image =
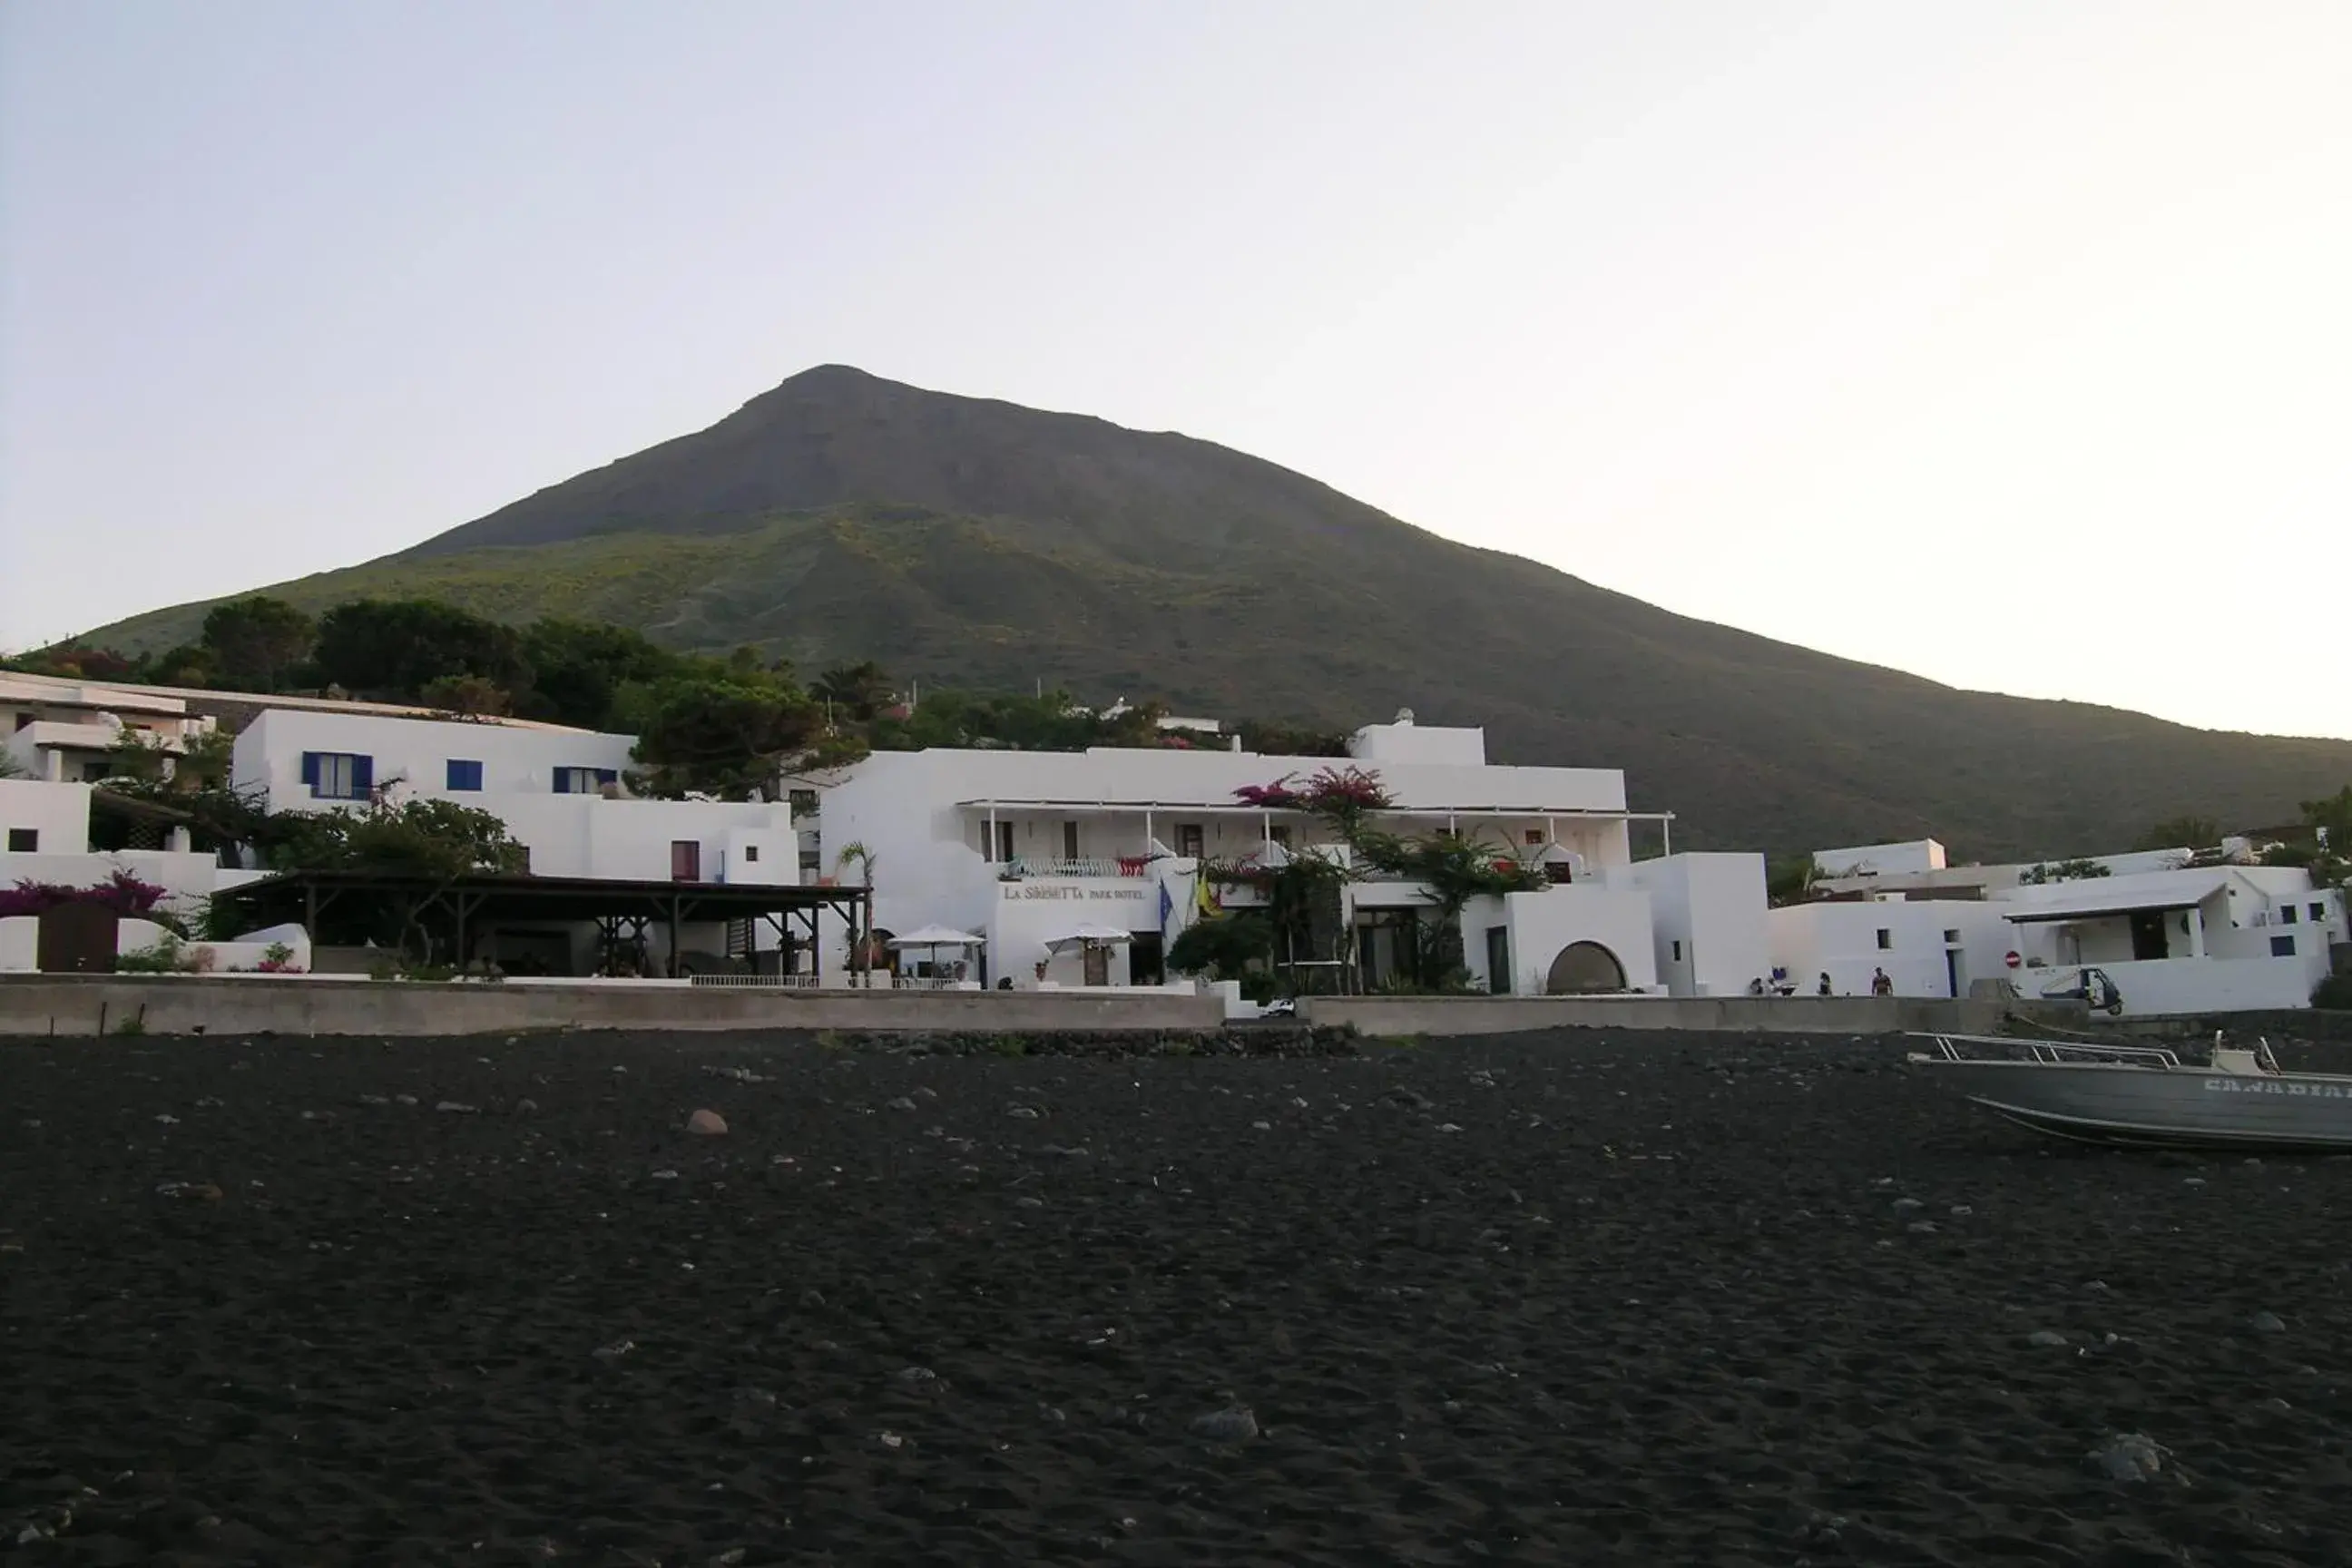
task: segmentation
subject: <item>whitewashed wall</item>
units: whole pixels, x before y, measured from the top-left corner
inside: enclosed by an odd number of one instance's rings
[[[1231,807],[1235,788],[1308,775],[1334,760],[1229,752],[1107,749],[1080,753],[943,751],[873,755],[823,795],[825,875],[834,874],[841,847],[860,841],[875,853],[876,923],[898,931],[929,922],[979,931],[997,917],[998,884],[982,841],[983,816],[957,809],[957,801],[979,799],[1083,801],[1097,808],[1074,814],[1046,810],[1004,814],[1014,827],[1014,853],[1042,867],[1064,857],[1063,821],[1078,821],[1080,854],[1106,859],[1143,851],[1145,803],[1169,803],[1151,811],[1150,830],[1173,849],[1183,823],[1197,822],[1211,858],[1237,858],[1264,845],[1264,822],[1255,816],[1202,810],[1188,817],[1181,805]],[[1615,812],[1625,808],[1624,776],[1616,770],[1506,767],[1367,759],[1402,806],[1528,809],[1527,816],[1463,823],[1518,846],[1527,830],[1545,828],[1542,805]],[[1630,838],[1624,823],[1558,816],[1549,826],[1596,868],[1631,864]],[[1027,968],[999,954],[997,972],[1027,974]],[[1443,826],[1442,819],[1412,822],[1415,832]],[[1129,808],[1106,820],[1101,806]]]
[[[2122,994],[2125,1017],[2135,1017],[2257,1010],[2284,1010],[2307,1007],[2315,981],[2302,963],[2294,958],[2238,960],[2190,960],[2132,962],[2102,965]]]
[[[570,766],[625,773],[634,739],[628,735],[289,710],[268,710],[239,734],[233,751],[233,775],[239,788],[267,787],[270,810],[310,810],[349,803],[318,798],[300,778],[304,752],[355,754],[372,757],[376,785],[400,781],[399,797],[445,798],[489,809],[486,796],[554,795],[554,769]],[[482,790],[452,792],[446,785],[452,759],[482,763]]]
[[[77,783],[0,779],[0,829],[31,829],[38,833],[37,854],[77,854],[88,850],[91,784]],[[4,853],[7,838],[5,831],[0,831],[0,853]]]
[[[1499,923],[1507,929],[1511,969],[1508,994],[1544,995],[1550,965],[1562,951],[1577,942],[1592,942],[1609,950],[1622,966],[1629,990],[1648,991],[1659,989],[1653,939],[1654,920],[1649,894],[1637,889],[1580,884],[1469,900],[1463,909],[1461,927],[1465,964],[1476,987],[1490,989],[1486,931]]]
[[[1769,910],[1766,919],[1772,966],[1785,968],[1799,994],[1814,994],[1821,973],[1829,973],[1833,994],[1870,994],[1874,973],[1883,968],[1898,995],[1942,997],[1953,994],[1951,967],[1945,955],[1956,947],[1960,954],[1959,993],[1964,996],[1974,981],[1998,978],[2008,973],[2004,959],[2017,935],[1996,904],[1959,900],[1874,900],[1798,905]],[[1877,945],[1881,931],[1886,931],[1889,947]],[[1946,931],[1958,931],[1958,943],[1947,941]]]
[[[1767,975],[1773,963],[1767,923],[1766,867],[1761,855],[1730,853],[1683,854],[1638,862],[1631,868],[1631,881],[1650,894],[1654,924],[1653,961],[1660,982],[1674,995],[1744,994],[1752,980]]]

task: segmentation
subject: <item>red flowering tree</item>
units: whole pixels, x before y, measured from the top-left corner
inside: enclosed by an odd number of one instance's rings
[[[1244,805],[1268,810],[1285,810],[1298,809],[1302,803],[1300,793],[1292,784],[1295,774],[1286,774],[1268,784],[1241,786],[1233,792],[1234,797]]]
[[[0,889],[0,917],[37,916],[51,909],[72,903],[97,903],[125,918],[147,918],[167,892],[163,887],[143,881],[126,870],[117,870],[107,881],[88,887],[74,887],[21,879],[11,889]]]

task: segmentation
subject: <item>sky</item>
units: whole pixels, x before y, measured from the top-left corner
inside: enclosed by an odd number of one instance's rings
[[[1286,464],[1438,534],[1519,554],[1674,610],[1969,688],[2110,703],[2207,727],[2352,737],[2345,586],[2352,576],[2352,5],[2215,3],[1384,3],[788,0],[13,0],[0,8],[0,647],[31,647],[131,613],[368,560],[725,414],[802,368],[839,362],[915,384],[1185,432]]]

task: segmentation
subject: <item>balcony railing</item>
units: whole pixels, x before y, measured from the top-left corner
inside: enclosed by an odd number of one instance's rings
[[[1058,878],[1088,879],[1142,878],[1148,876],[1151,858],[1140,855],[1133,857],[1100,857],[1034,860],[1019,857],[995,865],[1000,879]]]
[[[727,973],[694,973],[688,977],[694,986],[765,989],[814,989],[820,987],[821,976],[810,973],[773,974]]]

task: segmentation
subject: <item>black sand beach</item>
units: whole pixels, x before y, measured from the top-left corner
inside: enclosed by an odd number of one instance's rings
[[[736,1036],[404,1042],[110,1040],[0,1044],[0,1552],[28,1563],[1147,1563],[2266,1564],[2352,1563],[2352,1163],[2115,1154],[2043,1143],[1943,1097],[1899,1068],[1901,1044],[1558,1035],[1296,1060],[906,1058]],[[2169,1450],[2153,1479],[2113,1479],[2088,1457],[2119,1432]],[[1225,1442],[1193,1423],[1232,1403],[1252,1410],[1256,1435]],[[717,1139],[682,1131],[703,1106],[731,1125]]]

